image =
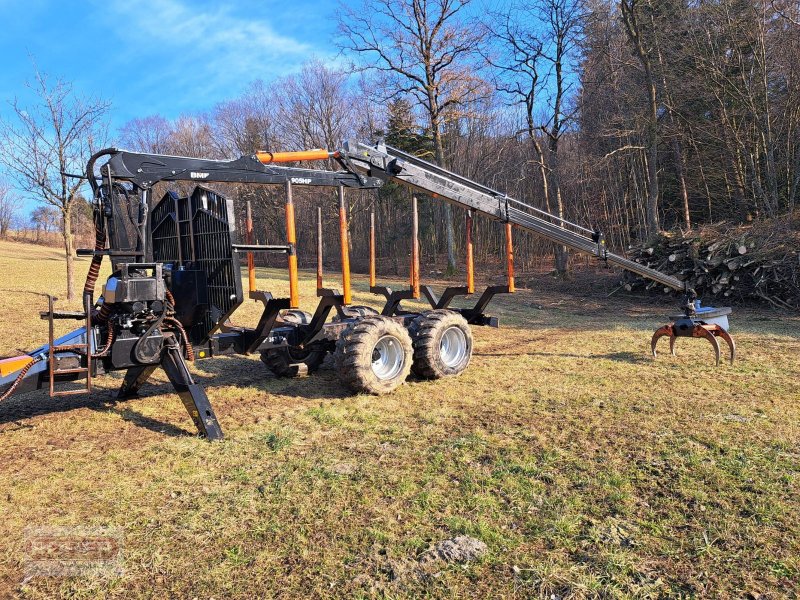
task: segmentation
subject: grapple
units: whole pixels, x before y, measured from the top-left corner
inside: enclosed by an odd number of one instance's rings
[[[723,324],[727,325],[727,316],[732,312],[730,308],[720,308],[702,307],[698,305],[693,307],[696,313],[688,315],[671,316],[672,322],[656,330],[651,340],[651,349],[653,356],[657,356],[656,346],[659,339],[663,337],[669,337],[671,354],[675,355],[675,342],[678,337],[703,338],[709,341],[714,349],[717,367],[720,363],[721,355],[720,345],[717,338],[721,338],[727,343],[730,353],[730,365],[734,362],[736,354],[736,346],[734,341]]]

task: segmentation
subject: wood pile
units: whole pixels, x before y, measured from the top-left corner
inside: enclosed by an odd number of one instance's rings
[[[754,300],[785,309],[800,310],[800,216],[791,221],[788,217],[744,226],[716,225],[689,232],[667,232],[651,243],[629,247],[628,258],[688,282],[708,304],[740,303]],[[670,291],[659,284],[627,271],[623,275],[622,285],[627,291],[640,290],[663,292]]]

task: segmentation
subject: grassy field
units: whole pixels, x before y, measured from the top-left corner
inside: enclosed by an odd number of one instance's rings
[[[0,404],[0,597],[229,598],[282,597],[517,597],[524,598],[797,597],[800,582],[800,318],[772,312],[738,309],[731,319],[740,354],[735,366],[713,367],[711,347],[702,340],[680,340],[677,357],[647,355],[650,335],[672,310],[671,301],[607,297],[613,278],[591,278],[561,285],[542,275],[536,289],[500,299],[493,307],[502,329],[476,328],[473,364],[460,378],[430,382],[411,381],[389,397],[349,396],[330,367],[306,379],[276,380],[254,356],[199,362],[191,368],[207,390],[227,437],[216,444],[197,439],[181,403],[160,377],[138,399],[114,404],[111,396],[121,377],[102,377],[95,395],[53,400],[38,392]],[[0,242],[1,355],[36,346],[45,339],[45,324],[37,319],[45,299],[32,293],[61,292],[63,264],[56,250]],[[28,526],[114,526],[124,534],[124,572],[112,577],[36,578],[24,581],[24,528]],[[421,573],[417,558],[437,541],[463,534],[483,540],[489,548],[482,560]],[[287,288],[280,272],[259,271],[259,287],[281,294]],[[253,324],[257,308],[249,303],[233,321]],[[356,301],[375,304],[358,276]],[[304,276],[304,295],[311,310],[313,277]]]

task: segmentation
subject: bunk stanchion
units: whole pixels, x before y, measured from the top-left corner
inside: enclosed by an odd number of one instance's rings
[[[369,285],[371,289],[376,286],[376,251],[375,228],[375,215],[374,211],[370,211],[370,227],[369,250]]]
[[[316,275],[317,287],[317,291],[318,295],[323,286],[323,244],[322,237],[323,233],[322,222],[322,211],[321,207],[317,207],[317,271]]]
[[[512,231],[513,224],[507,221],[505,224],[506,250],[507,276],[508,293],[512,293],[515,291],[514,270],[514,263]]]
[[[410,284],[414,299],[420,299],[420,268],[419,251],[418,228],[418,204],[416,196],[412,196],[412,258]]]
[[[475,292],[474,273],[474,265],[473,242],[472,236],[473,218],[472,210],[467,210],[465,227],[466,231],[466,267],[467,289],[467,294],[472,294]]]
[[[247,255],[248,281],[248,289],[251,296],[256,290],[256,282],[254,262],[254,255],[251,250]],[[246,206],[246,241],[248,245],[253,245],[253,225],[251,201],[247,199]]]
[[[296,239],[295,216],[291,181],[286,180],[286,201],[285,205],[286,229],[288,252],[289,283],[290,289],[290,308],[294,309],[299,308],[298,271],[296,248]]]
[[[344,189],[343,185],[338,187],[339,211],[340,235],[341,256],[342,276],[344,304],[347,305],[351,304],[350,268],[349,261],[349,249],[347,216],[345,202]]]

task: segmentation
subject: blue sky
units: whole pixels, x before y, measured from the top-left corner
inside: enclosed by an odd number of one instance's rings
[[[334,0],[244,0],[223,2],[193,0],[0,0],[0,15],[4,23],[0,44],[0,55],[5,59],[0,74],[0,118],[10,115],[9,102],[16,97],[24,104],[31,98],[24,84],[32,78],[34,60],[41,72],[73,82],[76,92],[97,96],[112,102],[109,118],[113,133],[129,119],[157,114],[170,118],[211,109],[216,103],[236,96],[254,79],[268,80],[299,70],[303,62],[315,57],[333,63],[339,54],[333,42],[336,28]],[[36,202],[25,197],[25,210],[31,210]]]
[[[272,78],[298,70],[302,63],[312,57],[333,61],[338,53],[334,45],[336,1],[326,0],[241,0],[237,2],[174,0],[0,0],[0,13],[5,24],[0,39],[0,54],[5,58],[0,74],[0,114],[7,114],[9,101],[15,96],[25,100],[24,82],[32,77],[32,57],[43,72],[74,82],[76,90],[112,101],[111,122],[116,127],[133,118],[158,113],[171,118],[183,113],[202,111],[238,94],[251,80]]]

